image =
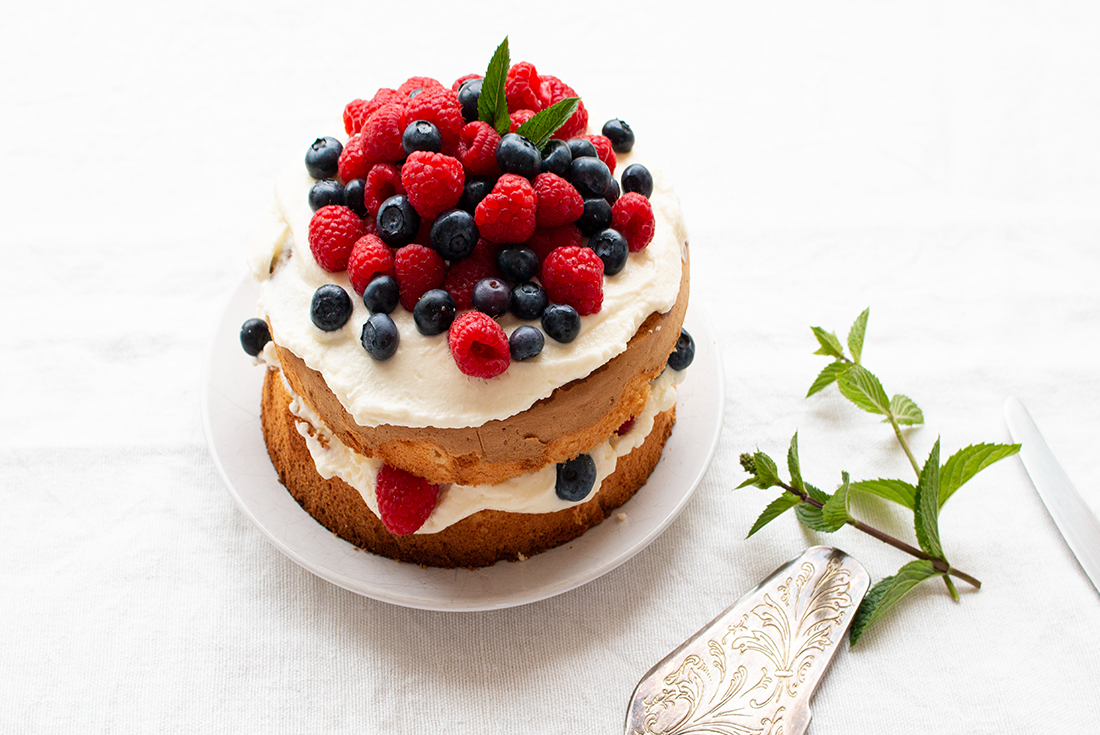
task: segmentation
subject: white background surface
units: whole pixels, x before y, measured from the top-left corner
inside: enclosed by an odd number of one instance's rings
[[[650,666],[777,566],[813,543],[830,542],[859,557],[878,580],[908,559],[853,532],[812,535],[786,516],[747,542],[742,537],[771,494],[741,489],[737,453],[758,447],[780,457],[797,429],[808,479],[830,489],[844,468],[856,478],[909,473],[889,431],[832,392],[802,399],[820,366],[809,324],[845,332],[858,312],[872,307],[864,360],[890,391],[908,394],[923,408],[928,424],[909,435],[922,458],[939,435],[946,453],[978,441],[1009,441],[1000,410],[1006,395],[1021,396],[1092,508],[1100,509],[1096,436],[1100,423],[1100,262],[1099,9],[1088,2],[617,3],[616,9],[371,3],[310,9],[282,3],[109,4],[46,3],[8,7],[0,31],[0,213],[3,423],[0,434],[0,730],[7,732],[618,732],[634,684]],[[344,102],[421,73],[446,81],[481,68],[506,33],[514,55],[571,84],[594,109],[629,120],[650,157],[676,180],[693,236],[693,308],[705,308],[721,339],[727,379],[726,421],[716,461],[686,511],[653,546],[604,578],[551,600],[500,612],[456,614],[410,610],[358,597],[311,575],[277,552],[234,506],[207,454],[199,416],[200,370],[218,313],[243,272],[244,248],[278,171],[336,125]],[[984,587],[953,604],[937,584],[921,589],[835,663],[815,701],[813,732],[1090,732],[1100,716],[1100,604],[1014,457],[987,470],[949,502],[941,519],[945,547],[954,564],[982,578]],[[909,534],[902,513],[869,501],[859,511],[900,535]]]

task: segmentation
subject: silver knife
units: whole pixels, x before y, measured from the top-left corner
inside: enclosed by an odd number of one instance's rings
[[[626,717],[625,734],[776,733],[799,735],[806,731],[811,717],[809,702],[851,622],[854,613],[870,585],[870,577],[859,561],[831,547],[814,547],[784,565],[651,669],[636,687]]]
[[[1058,463],[1023,404],[1017,398],[1011,397],[1005,401],[1004,410],[1009,430],[1015,442],[1021,444],[1020,454],[1025,467],[1047,509],[1071,550],[1095,588],[1100,592],[1100,523],[1082,498]]]

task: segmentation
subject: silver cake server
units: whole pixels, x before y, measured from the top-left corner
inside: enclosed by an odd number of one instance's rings
[[[636,687],[626,717],[626,735],[708,733],[735,735],[754,733],[802,734],[811,720],[810,699],[837,650],[857,608],[870,586],[870,576],[858,561],[833,547],[814,547],[784,565],[651,669]]]

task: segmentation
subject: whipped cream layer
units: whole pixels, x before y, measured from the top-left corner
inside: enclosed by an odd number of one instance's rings
[[[581,501],[571,502],[560,499],[556,493],[556,465],[551,464],[535,472],[524,474],[495,485],[443,485],[437,505],[417,534],[429,534],[441,531],[466,517],[483,510],[495,510],[519,513],[549,513],[559,511],[591,500],[605,478],[614,471],[618,460],[641,445],[652,431],[656,415],[672,408],[676,400],[676,387],[685,373],[666,369],[652,384],[649,399],[631,428],[622,435],[615,434],[589,452],[595,463],[597,473],[593,492]],[[329,431],[320,418],[291,388],[283,377],[283,388],[293,397],[288,409],[296,418],[297,431],[305,440],[319,474],[326,479],[337,477],[358,491],[373,514],[379,515],[376,493],[377,475],[383,463],[380,459],[368,458],[351,450]]]
[[[262,288],[257,310],[270,321],[273,339],[299,356],[310,368],[319,372],[345,409],[361,426],[396,425],[412,427],[458,428],[476,426],[522,412],[563,385],[586,376],[623,351],[640,325],[652,312],[665,313],[676,303],[686,251],[687,232],[678,199],[666,177],[653,170],[654,190],[650,199],[655,217],[655,237],[646,249],[630,255],[624,271],[604,279],[604,301],[600,313],[583,317],[579,336],[569,345],[548,338],[540,356],[526,362],[512,362],[506,372],[492,379],[471,378],[458,371],[449,350],[446,334],[427,337],[417,331],[411,313],[399,306],[391,315],[401,336],[394,357],[381,363],[371,358],[359,342],[362,328],[370,314],[351,285],[346,272],[328,273],[315,262],[308,244],[308,226],[312,216],[307,193],[314,182],[300,162],[282,173],[275,187],[275,206],[258,230],[250,250],[249,263]],[[342,286],[352,297],[354,311],[346,326],[328,334],[315,327],[310,320],[310,303],[315,290],[328,282]],[[522,323],[509,314],[498,320],[507,334]],[[637,157],[633,154],[619,157],[616,173]]]

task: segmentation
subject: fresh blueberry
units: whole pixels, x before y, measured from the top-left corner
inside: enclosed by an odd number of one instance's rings
[[[555,489],[557,496],[563,500],[573,502],[581,501],[591,493],[596,479],[596,464],[589,454],[583,454],[575,458],[557,465],[557,472]]]
[[[512,292],[511,313],[521,320],[530,320],[539,319],[543,314],[549,302],[547,294],[540,284],[531,281],[514,286]]]
[[[532,248],[521,246],[512,246],[501,249],[496,256],[496,263],[499,270],[509,282],[514,284],[529,281],[539,273],[539,258]]]
[[[604,124],[601,131],[604,136],[608,138],[611,142],[613,150],[617,153],[628,153],[632,150],[635,140],[634,134],[630,126],[625,122],[620,119],[611,119]]]
[[[541,167],[541,156],[538,150],[531,141],[524,137],[514,133],[508,133],[503,136],[497,146],[496,153],[497,164],[503,172],[517,174],[532,179],[540,173]]]
[[[693,339],[686,329],[681,328],[681,332],[674,350],[670,355],[667,361],[667,365],[672,369],[678,371],[683,370],[690,366],[693,361],[695,354],[695,344]]]
[[[463,188],[463,192],[457,206],[461,209],[473,214],[478,204],[491,192],[495,182],[493,179],[473,176],[474,177],[467,177]]]
[[[582,214],[575,223],[583,234],[591,235],[600,230],[610,227],[612,220],[612,207],[605,198],[586,198],[584,201]]]
[[[471,299],[474,308],[494,318],[507,312],[512,302],[512,290],[502,279],[491,277],[487,277],[478,281],[473,290]]]
[[[483,83],[483,78],[474,78],[463,82],[459,89],[457,94],[462,113],[464,123],[469,123],[479,119],[478,109],[478,105]]]
[[[344,185],[344,204],[361,217],[365,217],[368,213],[364,202],[365,186],[365,179],[353,179]]]
[[[572,154],[567,144],[563,141],[556,139],[552,139],[544,146],[541,157],[540,171],[553,173],[563,178],[567,178],[572,158]]]
[[[402,146],[406,155],[419,151],[439,152],[442,148],[442,138],[439,129],[431,122],[424,120],[413,120],[405,129],[402,138]]]
[[[445,289],[432,289],[425,292],[418,300],[413,311],[414,322],[419,332],[427,336],[431,336],[440,334],[448,329],[454,319],[456,311],[456,305],[453,298]]]
[[[343,148],[339,140],[331,136],[315,139],[315,141],[306,152],[305,163],[308,173],[315,179],[335,178],[338,171],[338,161]]]
[[[568,180],[584,198],[602,197],[609,187],[612,180],[612,175],[607,165],[597,158],[587,157],[576,158],[571,162]]]
[[[509,337],[509,347],[511,358],[517,361],[524,361],[538,356],[544,347],[545,339],[541,331],[535,327],[528,325],[521,325],[515,329]]]
[[[396,352],[399,342],[399,332],[391,317],[384,313],[375,313],[370,316],[364,324],[361,335],[361,343],[370,356],[376,360],[381,361],[389,359]]]
[[[311,187],[308,196],[309,205],[313,211],[328,205],[343,205],[345,197],[345,187],[335,179],[327,178],[316,181]]]
[[[618,274],[625,266],[629,252],[628,241],[619,231],[612,228],[608,228],[599,231],[591,236],[588,245],[604,263],[604,276],[612,276]]]
[[[575,160],[582,157],[589,157],[598,158],[597,150],[592,142],[583,138],[573,138],[566,141],[571,153],[572,159]]]
[[[455,208],[445,211],[436,218],[430,229],[430,240],[432,248],[444,259],[454,261],[466,258],[474,249],[478,241],[478,233],[473,214],[462,209]]]
[[[315,326],[324,331],[329,332],[337,330],[344,326],[352,314],[352,303],[351,299],[345,290],[336,284],[325,284],[318,288],[313,295],[311,303],[310,314],[311,319]]]
[[[257,356],[271,339],[269,329],[265,320],[256,318],[250,318],[243,323],[240,332],[240,340],[242,347],[247,354],[253,357]]]
[[[649,198],[653,190],[653,179],[651,174],[647,168],[640,164],[631,164],[625,168],[621,175],[622,190],[624,193],[635,192]]]
[[[571,306],[563,304],[552,304],[547,306],[542,316],[541,323],[544,332],[553,339],[561,343],[570,343],[579,335],[581,324],[580,317],[576,309]]]
[[[621,194],[619,183],[616,180],[612,179],[608,188],[604,193],[603,198],[613,205],[617,201]]]
[[[363,293],[363,302],[367,309],[374,313],[380,313],[389,314],[395,309],[399,302],[399,287],[395,279],[388,275],[376,275],[366,286]]]
[[[409,202],[405,195],[396,195],[385,200],[379,208],[376,218],[376,228],[378,236],[388,245],[392,247],[401,247],[411,242],[418,233],[420,225],[420,216]]]

